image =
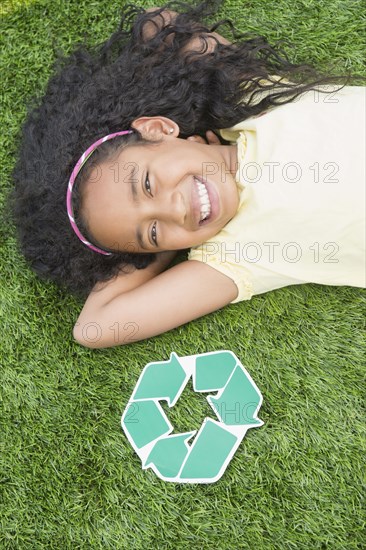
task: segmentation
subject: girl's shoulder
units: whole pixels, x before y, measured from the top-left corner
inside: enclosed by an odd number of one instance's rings
[[[253,130],[257,128],[258,124],[271,124],[271,122],[278,124],[278,120],[282,118],[292,117],[296,111],[301,112],[308,111],[310,116],[312,112],[319,112],[323,110],[329,110],[331,105],[332,112],[346,110],[355,101],[366,101],[366,86],[340,86],[336,84],[326,84],[307,91],[297,97],[291,102],[280,105],[273,106],[258,114],[247,118],[228,128],[219,129],[220,136],[227,141],[234,142],[240,139],[244,139],[242,132],[246,130]]]

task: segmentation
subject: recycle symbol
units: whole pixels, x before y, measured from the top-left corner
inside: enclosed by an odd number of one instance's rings
[[[121,419],[122,428],[135,451],[141,459],[143,470],[151,467],[158,477],[166,481],[184,483],[211,483],[219,480],[249,428],[262,426],[263,422],[256,417],[262,402],[262,395],[253,380],[233,352],[225,350],[181,357],[172,351],[169,361],[154,362],[147,364],[143,370]],[[175,405],[192,375],[194,392],[218,392],[216,395],[207,395],[207,400],[214,411],[219,421],[206,417],[199,430],[184,433],[172,434],[173,428],[158,401],[167,401],[170,408]],[[187,443],[196,434],[192,444]]]

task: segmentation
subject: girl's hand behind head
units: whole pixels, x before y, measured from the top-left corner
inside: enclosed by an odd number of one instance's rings
[[[213,145],[219,145],[221,144],[220,140],[216,134],[212,131],[210,130],[206,132],[206,141],[202,136],[196,135],[190,136],[186,139],[189,141],[206,144]]]
[[[147,21],[143,26],[142,37],[144,41],[148,41],[154,38],[161,30],[174,25],[179,14],[176,12],[171,10],[159,8],[149,8],[145,10],[145,14],[153,14],[155,11],[157,14]],[[212,53],[215,49],[218,43],[225,45],[230,45],[231,42],[216,32],[197,32],[188,43],[183,47],[182,52],[185,53],[192,53],[196,52],[206,54]],[[165,39],[166,44],[170,45],[173,42],[174,36],[173,32],[167,35]]]

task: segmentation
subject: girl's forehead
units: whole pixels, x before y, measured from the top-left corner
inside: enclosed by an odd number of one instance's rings
[[[132,178],[134,182],[139,178],[146,169],[147,164],[153,160],[158,164],[163,154],[166,157],[167,152],[160,148],[155,144],[148,145],[136,144],[136,145],[125,147],[109,158],[102,163],[99,169],[99,176],[102,181],[107,180],[116,183],[130,183]],[[98,177],[98,168],[95,175]]]
[[[178,156],[182,156],[189,158],[188,152],[185,147],[185,140],[177,139],[175,142],[162,140],[133,144],[121,148],[103,161],[94,165],[89,177],[83,193],[83,202],[90,204],[95,202],[97,205],[99,200],[103,199],[104,203],[106,192],[112,199],[124,191],[129,191],[141,180],[146,172],[152,168],[157,169],[159,173],[171,166],[170,161],[174,164]],[[181,155],[177,154],[181,150]]]

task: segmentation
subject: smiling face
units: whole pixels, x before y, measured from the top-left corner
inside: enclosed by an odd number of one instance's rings
[[[141,253],[184,249],[199,245],[213,237],[225,226],[236,213],[239,203],[238,190],[234,179],[236,163],[236,146],[210,145],[185,140],[169,135],[162,135],[159,143],[139,144],[128,146],[99,166],[94,178],[89,179],[83,193],[82,213],[91,235],[100,246],[114,250]]]

